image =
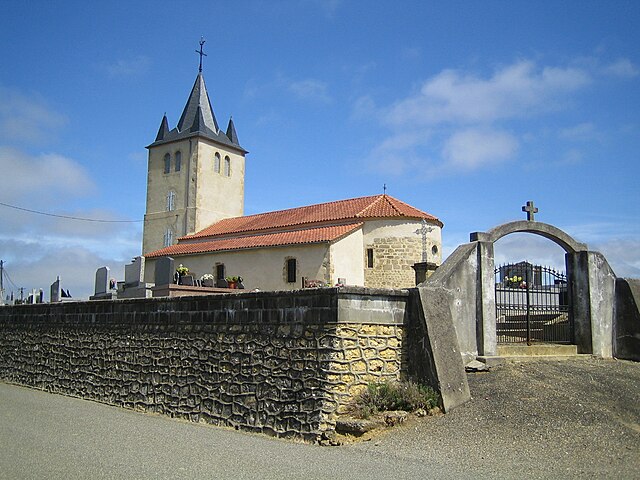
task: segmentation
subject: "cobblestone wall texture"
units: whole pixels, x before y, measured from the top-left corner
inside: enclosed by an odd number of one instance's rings
[[[422,260],[422,239],[385,237],[374,240],[373,244],[366,246],[374,250],[374,268],[365,268],[365,286],[371,288],[410,288],[415,286],[415,272],[412,266]]]
[[[338,300],[356,296],[359,305],[368,300],[367,289],[315,289],[296,292],[266,292],[204,297],[163,298],[0,307],[0,380],[143,411],[156,412],[192,421],[236,427],[283,437],[295,437],[313,441],[333,432],[337,415],[354,392],[376,378],[398,378],[407,360],[403,348],[404,325],[398,321],[397,304],[409,298],[405,291],[393,293],[395,314],[380,323],[380,305],[384,305],[384,296],[374,294],[378,323],[359,323],[357,314],[350,310],[348,323],[339,322]]]

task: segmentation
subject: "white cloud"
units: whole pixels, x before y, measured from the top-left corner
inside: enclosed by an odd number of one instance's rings
[[[378,111],[373,98],[369,95],[364,95],[355,99],[353,103],[351,117],[352,119],[363,120],[367,120],[373,118],[378,115]]]
[[[603,68],[603,73],[610,75],[623,78],[633,78],[637,76],[640,72],[637,66],[634,65],[630,60],[626,59],[618,59],[618,60],[610,64]]]
[[[106,72],[111,78],[127,78],[139,76],[147,72],[151,64],[151,60],[148,57],[141,55],[131,58],[114,60],[112,63],[99,64],[99,68]]]
[[[537,68],[533,62],[521,61],[498,70],[489,78],[485,79],[469,74],[464,74],[454,70],[445,70],[431,79],[425,82],[418,93],[394,104],[386,114],[386,121],[394,126],[415,125],[433,125],[454,122],[467,123],[490,122],[509,118],[530,116],[533,112],[554,109],[554,104],[550,101],[558,98],[561,94],[577,90],[590,82],[590,76],[586,71],[571,67],[563,68],[549,67]]]
[[[445,143],[442,154],[448,165],[457,170],[474,170],[487,165],[500,163],[513,157],[518,148],[518,142],[514,136],[506,132],[486,129],[467,129],[454,133]]]
[[[306,2],[317,6],[321,10],[325,17],[332,20],[335,16],[342,3],[342,0],[306,0]]]
[[[37,94],[27,95],[18,91],[0,86],[0,139],[6,142],[41,142],[52,137],[58,129],[62,128],[67,122],[67,117],[55,111]]]
[[[559,138],[577,141],[590,140],[598,135],[596,128],[594,124],[590,122],[584,122],[574,126],[563,129],[559,131]]]
[[[78,163],[61,155],[51,153],[32,156],[14,148],[0,146],[0,169],[3,173],[3,197],[6,203],[12,203],[16,200],[32,199],[31,205],[48,202],[54,199],[59,202],[67,198],[80,196],[88,193],[94,189],[95,185],[86,169]]]
[[[600,251],[605,257],[617,276],[622,277],[629,277],[640,278],[640,257],[637,252],[640,251],[640,240],[633,238],[616,238],[614,237],[601,242],[595,243],[589,246],[597,251]]]
[[[244,93],[245,98],[253,101],[284,92],[290,97],[300,100],[321,103],[331,103],[333,100],[330,94],[327,83],[319,79],[309,78],[298,80],[294,80],[278,72],[272,80],[258,82],[256,79],[250,79],[245,86]]]
[[[509,263],[516,263],[522,261],[529,261],[541,265],[550,267],[561,271],[565,271],[565,251],[559,246],[552,241],[534,234],[520,233],[516,233],[504,237],[497,241],[494,246],[495,264],[497,266]]]
[[[315,79],[304,79],[306,80],[294,81],[289,84],[288,88],[297,98],[316,101],[324,103],[329,103],[331,100],[326,83]]]
[[[559,165],[576,165],[580,164],[583,160],[583,153],[576,149],[571,149],[566,152],[558,162]]]
[[[9,295],[13,292],[15,298],[19,298],[19,288],[25,288],[25,298],[32,289],[43,289],[46,302],[50,297],[50,286],[60,275],[62,288],[69,290],[73,298],[86,300],[94,292],[95,273],[96,269],[102,266],[110,267],[112,277],[123,281],[124,273],[124,265],[130,261],[130,257],[117,257],[109,254],[101,255],[80,246],[74,246],[42,248],[40,244],[21,241],[0,239],[0,250],[9,253],[5,258],[5,267],[12,281],[5,284],[5,294]]]
[[[447,69],[426,80],[417,92],[384,108],[376,108],[374,101],[370,96],[362,96],[354,104],[352,118],[374,116],[390,130],[372,150],[368,157],[368,164],[379,171],[380,160],[398,159],[401,166],[411,165],[415,174],[426,178],[444,174],[478,171],[485,167],[505,162],[516,156],[521,140],[515,133],[507,131],[499,125],[503,122],[530,118],[551,113],[566,106],[572,95],[588,85],[593,77],[589,68],[541,66],[532,61],[523,60],[498,68],[486,78],[472,73]],[[579,129],[564,132],[567,135],[587,134],[589,124],[585,124]]]

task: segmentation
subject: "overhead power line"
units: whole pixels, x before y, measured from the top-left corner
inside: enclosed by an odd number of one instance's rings
[[[2,261],[0,261],[0,266],[2,266],[2,268],[1,270],[4,278],[5,278],[12,284],[15,289],[17,289],[19,288],[13,281],[9,275],[8,271],[6,270],[6,266],[4,266],[4,262]]]
[[[41,215],[60,218],[82,221],[105,223],[138,223],[143,221],[141,220],[115,220],[95,219],[80,217],[56,214],[29,209],[1,202],[0,201],[0,205],[18,210]]]

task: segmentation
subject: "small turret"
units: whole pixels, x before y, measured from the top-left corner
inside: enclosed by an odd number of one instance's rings
[[[168,133],[169,133],[169,129],[167,117],[165,112],[165,115],[164,115],[159,129],[155,140],[156,142],[159,141],[164,140]]]
[[[238,138],[232,117],[230,117],[230,118],[226,132],[226,135],[233,144],[239,146],[239,143]]]

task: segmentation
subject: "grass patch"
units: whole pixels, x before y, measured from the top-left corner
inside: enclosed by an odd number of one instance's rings
[[[361,393],[354,397],[349,407],[349,412],[354,416],[366,419],[375,414],[384,411],[401,410],[411,412],[421,409],[429,410],[439,404],[439,396],[431,387],[408,381],[387,381],[383,382],[371,382]]]

